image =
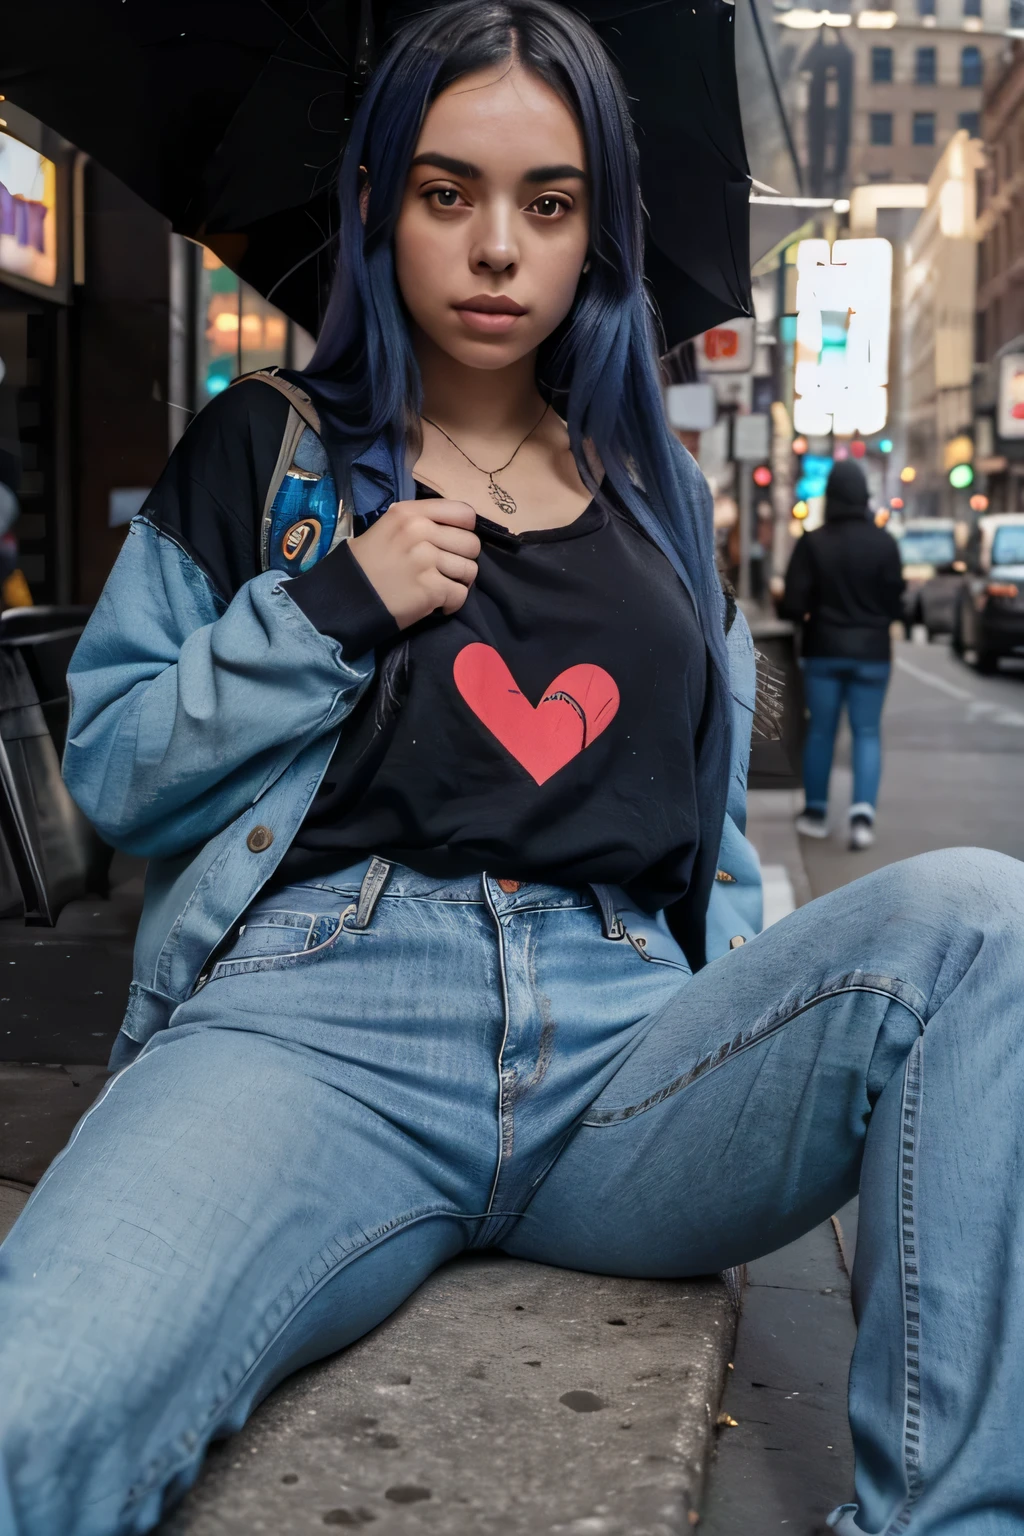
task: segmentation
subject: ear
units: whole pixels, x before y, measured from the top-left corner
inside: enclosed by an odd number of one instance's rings
[[[359,168],[360,174],[359,207],[362,224],[366,226],[370,196],[370,187],[367,168],[361,165]]]

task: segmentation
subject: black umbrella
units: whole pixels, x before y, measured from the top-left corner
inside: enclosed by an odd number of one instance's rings
[[[176,231],[205,242],[246,281],[314,334],[318,328],[333,259],[334,183],[348,123],[379,46],[404,17],[422,9],[424,0],[83,0],[37,0],[36,4],[8,5],[0,38],[0,91],[90,154],[167,217]],[[576,6],[594,24],[622,69],[638,129],[643,193],[649,216],[648,271],[670,346],[726,318],[750,312],[747,165],[740,124],[733,54],[733,7],[724,0],[584,0]]]

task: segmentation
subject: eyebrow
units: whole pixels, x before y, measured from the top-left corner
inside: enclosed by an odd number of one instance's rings
[[[479,179],[483,174],[480,168],[470,162],[433,152],[425,152],[412,159],[411,166],[430,165],[467,180]],[[586,181],[586,175],[583,170],[570,164],[562,164],[532,168],[524,173],[523,180],[531,184],[541,184],[555,180],[573,178]]]

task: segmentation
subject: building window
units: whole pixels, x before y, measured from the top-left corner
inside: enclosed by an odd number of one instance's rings
[[[916,50],[915,63],[915,83],[921,85],[931,85],[936,83],[936,49],[932,47],[921,47]]]
[[[935,0],[917,0],[917,6],[918,14],[923,17],[928,16],[935,16],[936,10],[936,5]]]
[[[930,146],[935,144],[935,112],[914,112],[912,126],[912,143],[917,146]]]
[[[968,46],[961,49],[960,72],[960,85],[966,87],[980,87],[982,83],[982,57],[980,49],[975,46]]]
[[[963,13],[964,17],[980,17],[982,13],[981,8],[981,0],[963,0]]]
[[[1009,25],[1011,29],[1018,30],[1024,30],[1024,0],[1010,0],[1009,13]]]
[[[967,131],[971,138],[980,138],[980,114],[976,112],[964,112],[959,114],[958,121],[958,127]]]
[[[871,79],[873,83],[891,83],[893,78],[893,48],[884,46],[871,48]]]
[[[875,145],[891,145],[893,141],[892,137],[893,117],[892,113],[881,112],[870,114],[870,144]]]

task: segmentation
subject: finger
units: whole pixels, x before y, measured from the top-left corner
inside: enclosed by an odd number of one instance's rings
[[[458,554],[453,554],[442,550],[438,552],[436,559],[436,569],[449,580],[458,582],[468,588],[476,579],[478,568],[475,561]]]
[[[457,526],[435,524],[430,527],[427,537],[434,549],[460,555],[473,560],[478,559],[481,549],[480,538],[473,532]]]
[[[434,522],[470,529],[474,528],[477,515],[475,509],[465,502],[442,499],[428,499],[417,503],[418,510]]]
[[[446,589],[442,601],[439,606],[446,615],[450,615],[460,610],[464,604],[468,595],[469,588],[460,582],[452,581],[446,579],[445,584]]]

